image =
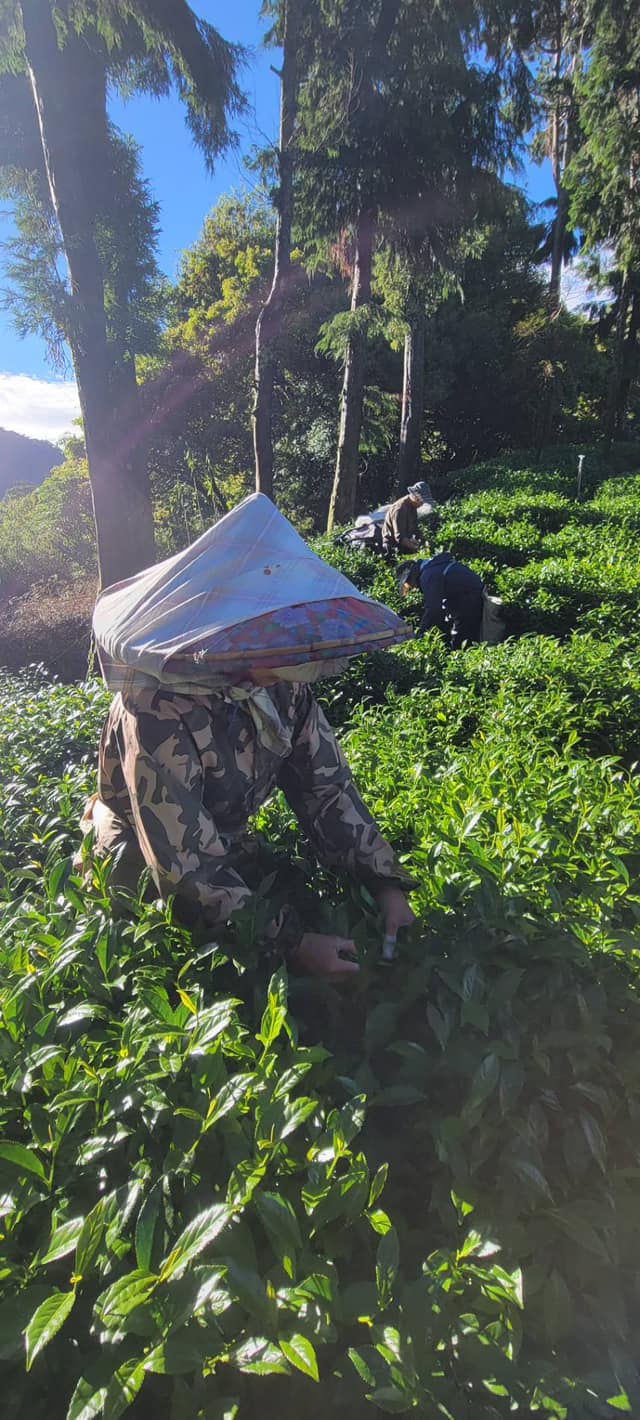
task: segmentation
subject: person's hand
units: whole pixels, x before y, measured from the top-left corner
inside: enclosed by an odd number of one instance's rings
[[[292,963],[296,969],[306,974],[335,979],[359,972],[358,962],[354,959],[356,953],[356,948],[353,940],[313,933],[305,933],[291,957]]]
[[[409,904],[405,893],[395,884],[379,887],[374,895],[383,917],[386,935],[395,937],[400,929],[404,927],[410,927],[416,920],[416,916]]]

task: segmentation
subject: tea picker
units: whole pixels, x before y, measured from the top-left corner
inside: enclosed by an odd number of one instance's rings
[[[258,905],[264,917],[258,935],[263,951],[302,972],[339,977],[358,970],[353,941],[317,932],[318,905],[308,897],[304,906],[292,903],[290,865],[278,872],[268,905],[254,895],[266,875],[260,844],[248,831],[249,820],[279,786],[321,861],[358,879],[375,898],[388,938],[414,919],[406,897],[413,883],[361,800],[340,746],[309,688],[316,680],[341,673],[351,657],[407,640],[410,630],[393,612],[360,593],[340,572],[317,558],[268,498],[256,493],[242,503],[183,552],[102,593],[93,619],[102,672],[114,698],[100,744],[97,794],[87,807],[85,821],[94,830],[94,854],[114,859],[111,884],[135,890],[140,872],[148,867],[160,898],[172,898],[183,921],[215,928],[230,926],[241,956],[243,924]]]
[[[418,521],[414,528],[416,542],[419,536],[419,523],[429,519],[433,528],[436,504],[428,484],[424,481],[413,488],[421,491],[413,497],[406,496],[395,504],[383,504],[373,511],[356,518],[353,528],[337,535],[335,540],[337,544],[369,551],[377,554],[390,556],[392,552],[388,535],[386,554],[383,533],[388,516],[408,502],[410,506],[409,518],[413,521],[413,508]],[[406,550],[413,550],[413,545]]]
[[[410,486],[405,494],[387,509],[382,529],[382,540],[385,554],[390,561],[402,553],[417,552],[420,542],[418,516],[418,510],[433,512],[433,499],[428,485],[424,480]]]

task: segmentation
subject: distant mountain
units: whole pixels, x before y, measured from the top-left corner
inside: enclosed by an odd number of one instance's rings
[[[19,483],[30,483],[36,486],[42,483],[53,468],[63,462],[63,456],[58,448],[46,441],[32,439],[0,428],[0,500],[8,490]]]

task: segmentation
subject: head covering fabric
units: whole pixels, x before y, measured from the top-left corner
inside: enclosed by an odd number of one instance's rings
[[[254,686],[257,671],[276,679],[311,681],[341,672],[348,657],[403,641],[411,634],[405,623],[387,608],[360,593],[348,579],[317,556],[267,497],[255,493],[236,507],[183,552],[106,589],[99,598],[92,621],[101,665],[110,690],[135,691],[136,686],[160,684],[184,693],[224,690],[230,686]]]
[[[419,496],[423,502],[427,502],[432,503],[432,495],[427,481],[420,481],[408,487],[407,492],[415,496]]]

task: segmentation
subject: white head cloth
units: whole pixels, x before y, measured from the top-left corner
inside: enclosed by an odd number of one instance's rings
[[[264,653],[249,625],[262,616],[288,608],[348,599],[362,604],[364,626],[357,627],[357,616],[353,614],[353,639],[347,631],[339,642],[324,642],[316,629],[313,643],[296,647],[295,661],[273,669],[273,652],[286,649],[275,639],[268,647],[272,678],[310,681],[342,671],[346,660],[374,642],[382,647],[406,639],[409,629],[394,613],[360,593],[346,577],[315,554],[268,498],[255,493],[237,506],[185,550],[127,580],[107,588],[99,597],[92,621],[104,678],[112,691],[135,691],[137,686],[163,685],[185,694],[204,694],[243,684],[242,674],[228,672],[219,655],[208,660],[207,649],[221,632],[246,625],[246,684],[251,684],[250,672]],[[335,649],[335,659],[327,659],[328,649]]]

